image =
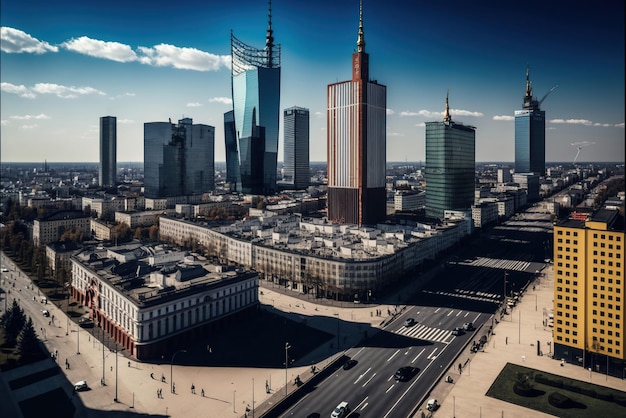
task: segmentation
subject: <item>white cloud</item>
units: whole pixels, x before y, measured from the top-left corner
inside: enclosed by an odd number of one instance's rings
[[[32,125],[22,125],[21,128],[24,129],[28,130],[30,129],[34,129],[38,127],[37,123]]]
[[[186,107],[199,107],[203,106],[202,104],[197,102],[192,102],[194,103],[188,103],[187,102]]]
[[[422,109],[416,112],[412,111],[402,111],[400,114],[401,117],[412,116],[417,116],[429,118],[438,118],[443,116],[444,111],[431,111]],[[450,109],[450,114],[454,120],[454,116],[463,116],[480,117],[484,116],[483,113],[460,109]]]
[[[90,56],[112,60],[118,62],[130,62],[135,61],[138,59],[137,55],[130,46],[116,42],[109,42],[90,38],[83,36],[78,38],[67,41],[61,44],[61,46],[68,50]]]
[[[7,126],[9,125],[9,121],[4,119],[3,119],[1,120],[0,121],[0,126]]]
[[[386,109],[386,115],[391,115],[395,114],[395,111],[391,109],[387,108],[389,109]]]
[[[426,110],[421,110],[417,112],[411,111],[403,111],[400,113],[400,117],[414,116],[433,117],[437,116],[441,116],[444,114],[441,112],[433,112]]]
[[[24,85],[16,85],[6,82],[2,82],[0,85],[0,90],[9,93],[18,95],[25,98],[33,98],[37,96]]]
[[[425,127],[425,122],[422,122],[417,124],[414,126],[421,127]]]
[[[514,120],[514,116],[506,115],[496,115],[491,118],[495,121],[512,121]]]
[[[122,124],[133,124],[134,122],[134,120],[128,119],[117,119],[117,123]]]
[[[7,53],[29,53],[42,54],[48,52],[58,52],[58,47],[50,45],[49,43],[39,40],[20,30],[9,27],[0,27],[0,50]]]
[[[38,83],[31,89],[34,93],[41,94],[53,94],[61,98],[75,98],[79,96],[94,94],[105,96],[107,94],[92,87],[85,87],[65,86],[52,83]]]
[[[387,133],[387,137],[402,137],[405,135],[402,133],[392,132],[388,132],[390,133]]]
[[[214,97],[209,99],[209,102],[216,103],[214,102],[230,105],[232,104],[232,99],[227,97]]]
[[[194,48],[182,47],[178,47],[166,44],[160,44],[152,47],[144,47],[140,46],[138,49],[139,61],[144,64],[161,67],[166,66],[170,66],[179,69],[183,69],[199,71],[216,71],[223,67],[230,68],[231,58],[227,55],[217,55],[205,52]]]
[[[24,115],[22,116],[18,115],[10,116],[11,119],[20,120],[24,120],[39,119],[37,120],[51,119],[50,117],[44,114],[40,114],[38,115]]]
[[[573,124],[590,126],[594,124],[590,120],[582,119],[553,119],[548,122],[555,124]]]
[[[465,116],[478,117],[482,117],[485,115],[481,112],[478,112],[460,109],[450,109],[450,113],[452,117],[457,116]]]
[[[324,112],[317,111],[313,113],[315,114],[314,115],[319,118],[326,116],[326,113]]]
[[[615,127],[623,128],[625,127],[625,123],[623,122],[621,123],[615,124]]]

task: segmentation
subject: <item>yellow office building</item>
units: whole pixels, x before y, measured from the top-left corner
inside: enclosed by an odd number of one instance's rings
[[[624,217],[615,210],[601,209],[594,214],[576,213],[568,220],[554,226],[554,357],[602,373],[624,378],[626,371],[625,301],[624,266]]]

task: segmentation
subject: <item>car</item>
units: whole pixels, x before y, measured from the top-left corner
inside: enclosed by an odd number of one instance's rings
[[[350,411],[349,407],[348,402],[344,401],[337,405],[337,406],[333,411],[331,414],[331,418],[343,418],[347,416]]]
[[[412,376],[414,372],[413,368],[408,366],[404,366],[402,367],[401,367],[396,371],[394,375],[394,379],[397,381],[409,381]]]
[[[404,321],[404,326],[406,327],[410,327],[414,325],[415,324],[415,320],[413,318],[409,318]]]
[[[354,367],[358,362],[359,361],[352,359],[350,359],[344,363],[343,368],[344,370],[348,370]]]
[[[85,317],[81,317],[78,322],[80,327],[86,328],[90,328],[94,327],[94,323],[92,319]]]
[[[463,329],[469,331],[475,330],[472,322],[467,322],[463,324]]]
[[[50,317],[50,314],[48,310],[42,310],[42,313],[44,317]]]
[[[459,327],[455,327],[453,331],[452,329],[452,335],[457,336],[463,335],[464,333],[463,329]]]
[[[433,398],[434,399],[429,399],[427,402],[426,409],[429,411],[433,411],[437,410],[440,405],[437,400]]]
[[[8,272],[10,271],[6,268],[2,268],[1,271],[4,272]]]
[[[74,385],[74,390],[77,391],[81,391],[88,390],[89,388],[86,382],[87,381],[82,380],[77,382]]]

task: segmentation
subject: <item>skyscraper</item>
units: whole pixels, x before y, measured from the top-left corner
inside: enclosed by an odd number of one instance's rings
[[[234,116],[234,112],[232,110],[225,113],[224,118],[225,146],[226,154],[226,182],[236,187],[237,183],[240,183],[239,164],[239,157]]]
[[[309,155],[309,109],[298,107],[292,107],[284,110],[284,173],[283,178],[284,182],[292,185],[294,189],[303,189],[309,186],[310,182]]]
[[[117,140],[116,127],[116,117],[112,116],[100,117],[100,135],[99,152],[100,156],[99,179],[99,186],[108,188],[116,186],[116,144]]]
[[[327,88],[327,148],[328,170],[328,218],[333,221],[348,223],[372,225],[384,220],[386,213],[385,171],[386,167],[386,87],[369,80],[369,56],[365,51],[362,7],[361,3],[359,17],[359,28],[357,42],[357,51],[352,54],[352,80],[331,84]]]
[[[529,70],[527,67],[526,72],[526,93],[523,100],[523,110],[515,110],[515,173],[535,173],[541,176],[545,175],[545,112],[538,108],[547,95],[539,101],[533,97],[532,84],[529,79]],[[555,86],[548,94],[556,88]]]
[[[214,189],[214,127],[201,124],[193,124],[191,118],[180,119],[177,125],[170,122],[153,122],[144,124],[144,184],[146,197],[168,197],[206,193]]]
[[[445,210],[468,209],[474,201],[475,177],[475,127],[463,125],[452,121],[449,111],[448,97],[447,96],[443,122],[427,122],[425,134],[426,150],[426,165],[425,169],[426,191],[426,216],[442,219]]]
[[[271,23],[271,1],[270,3],[265,49],[257,49],[241,42],[231,32],[232,82],[232,90],[235,130],[238,148],[240,177],[237,189],[243,193],[272,195],[276,190],[277,159],[278,151],[280,84],[280,45],[275,45]],[[260,169],[261,179],[249,177],[256,174]],[[260,148],[260,141],[263,141],[262,152],[257,152]]]

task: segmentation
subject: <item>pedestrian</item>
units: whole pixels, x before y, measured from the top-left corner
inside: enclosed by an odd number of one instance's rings
[[[162,373],[161,380],[163,382],[165,382],[165,378],[163,374]]]
[[[131,365],[131,363],[129,360],[128,362],[128,366],[130,369]]]
[[[151,373],[150,374],[151,379],[154,379],[154,375],[155,374]]]
[[[159,391],[161,390],[157,389],[156,394],[157,392],[157,398],[160,398],[160,392]]]
[[[195,394],[195,387],[193,383],[191,385],[191,393],[194,394]]]
[[[201,392],[201,397],[204,397],[205,395],[204,389],[202,387]]]
[[[67,369],[70,369],[70,364],[68,361],[67,365]]]
[[[176,393],[175,390],[175,384],[172,384],[172,392],[175,393]]]

